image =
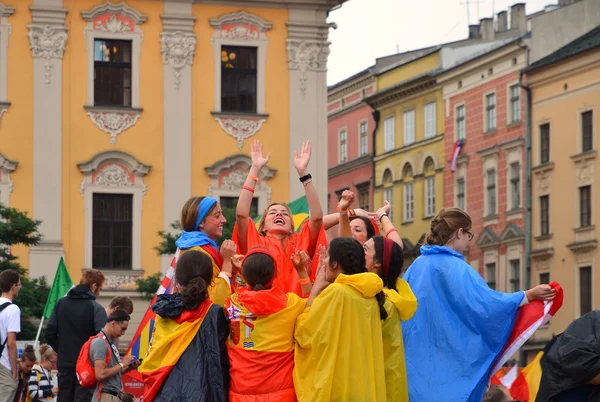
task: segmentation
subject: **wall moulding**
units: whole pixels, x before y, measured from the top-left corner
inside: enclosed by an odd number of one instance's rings
[[[93,123],[104,132],[110,135],[110,144],[115,145],[119,134],[135,125],[140,117],[142,109],[135,109],[131,108],[123,109],[118,109],[87,106],[84,108]]]

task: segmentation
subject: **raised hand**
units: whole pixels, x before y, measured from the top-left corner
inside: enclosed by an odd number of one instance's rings
[[[341,199],[339,202],[339,209],[343,211],[347,211],[349,207],[353,204],[355,197],[354,193],[352,191],[348,190],[344,190],[342,194]]]
[[[263,153],[263,146],[258,140],[254,140],[251,144],[251,155],[252,165],[256,167],[261,169],[266,166],[271,156],[270,151],[264,158]]]
[[[390,203],[386,200],[384,200],[384,205],[374,212],[372,217],[370,218],[380,221],[381,217],[384,215],[389,214],[391,207]]]
[[[302,144],[302,149],[299,155],[297,151],[294,151],[294,161],[296,169],[299,175],[303,176],[307,174],[307,170],[311,155],[312,151],[312,143],[313,142],[309,141]]]
[[[239,271],[241,271],[242,267],[242,261],[244,257],[244,255],[240,254],[235,254],[232,258],[231,256],[231,261],[233,268]]]
[[[229,260],[236,254],[237,248],[236,243],[231,240],[226,240],[221,244],[220,251],[224,261],[228,261]]]
[[[292,254],[291,259],[294,266],[294,267],[298,273],[304,273],[306,270],[306,263],[309,259],[308,255],[303,251],[301,250],[297,252]]]

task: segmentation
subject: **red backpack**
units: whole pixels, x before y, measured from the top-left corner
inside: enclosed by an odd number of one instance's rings
[[[108,349],[106,359],[106,368],[110,364],[111,354],[112,352],[111,347],[103,332],[89,338],[82,347],[76,363],[76,374],[81,387],[94,389],[98,382],[96,378],[95,370],[94,366],[89,357],[91,344],[95,338],[100,338],[105,340]]]

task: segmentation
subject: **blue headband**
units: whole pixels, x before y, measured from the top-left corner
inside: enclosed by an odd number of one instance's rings
[[[217,200],[209,196],[203,198],[198,207],[198,214],[195,223],[194,231],[197,231],[199,226],[206,217],[209,212],[217,202]]]

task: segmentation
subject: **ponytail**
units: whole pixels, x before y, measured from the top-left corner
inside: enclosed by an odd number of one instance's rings
[[[202,302],[208,298],[208,287],[205,281],[202,277],[199,276],[189,281],[189,283],[181,289],[180,294],[182,300],[186,308],[190,309],[194,309],[198,307]]]
[[[175,273],[175,280],[181,287],[179,294],[184,304],[185,308],[191,310],[196,308],[208,298],[208,284],[212,283],[213,275],[213,265],[211,259],[205,253],[194,250],[183,253],[177,262]]]
[[[387,312],[384,307],[385,299],[385,294],[382,290],[376,295],[376,299],[378,303],[379,307],[380,314],[380,318],[383,322],[385,320],[389,317],[388,316]]]

